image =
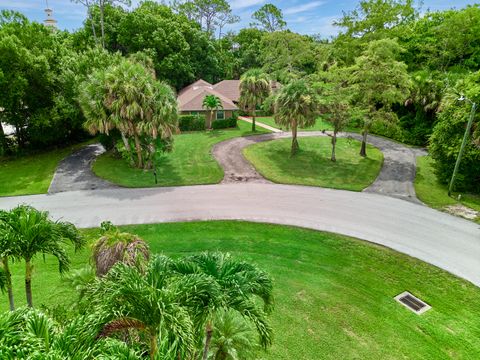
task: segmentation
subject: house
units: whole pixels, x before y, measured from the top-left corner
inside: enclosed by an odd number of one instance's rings
[[[211,121],[225,119],[233,116],[233,112],[239,110],[238,104],[238,100],[240,96],[239,86],[240,80],[225,80],[213,85],[203,80],[199,80],[179,91],[177,98],[179,106],[180,114],[184,115],[195,114],[205,114],[207,125],[207,127],[210,127]],[[209,95],[217,96],[220,100],[223,108],[219,109],[214,115],[216,119],[210,119],[210,111],[204,109],[202,105],[204,98]]]
[[[233,116],[233,112],[239,110],[238,104],[240,96],[240,80],[223,80],[213,85],[201,79],[179,91],[178,96],[178,101],[180,114],[185,115],[200,114],[204,114],[206,118],[207,127],[210,127],[211,121],[229,118]],[[210,119],[210,112],[202,108],[203,100],[207,95],[216,95],[221,101],[223,109],[216,110],[215,119]],[[275,81],[271,81],[271,86],[274,93],[281,85]]]

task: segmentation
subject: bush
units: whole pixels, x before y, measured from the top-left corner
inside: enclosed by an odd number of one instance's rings
[[[237,118],[233,117],[230,118],[222,120],[214,120],[212,123],[212,129],[218,129],[233,128],[237,127]]]
[[[205,130],[205,116],[203,115],[181,115],[179,118],[179,127],[180,131],[184,132],[187,131],[201,131]]]

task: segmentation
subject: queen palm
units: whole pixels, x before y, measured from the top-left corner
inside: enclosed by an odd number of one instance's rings
[[[67,271],[70,263],[69,258],[63,245],[67,243],[72,243],[76,250],[82,247],[84,242],[77,229],[70,223],[50,220],[48,212],[37,210],[29,206],[22,205],[11,210],[6,218],[9,228],[10,239],[15,243],[14,256],[25,260],[25,287],[27,303],[29,307],[33,307],[31,286],[32,274],[32,262],[37,254],[47,255],[53,255],[58,261],[60,274]]]
[[[252,117],[252,131],[255,131],[256,111],[256,107],[261,105],[270,95],[271,91],[270,81],[266,73],[259,69],[252,69],[242,74],[240,81],[240,97],[239,101],[240,105],[244,110],[249,111]]]
[[[190,358],[195,350],[195,345],[192,319],[190,315],[189,307],[201,303],[202,297],[209,297],[211,293],[209,278],[199,276],[175,276],[171,270],[172,262],[169,258],[162,256],[156,256],[150,262],[147,268],[143,271],[136,267],[131,267],[121,263],[116,264],[103,278],[97,279],[90,291],[91,298],[98,308],[111,319],[105,325],[100,333],[100,337],[105,337],[117,332],[134,329],[148,337],[150,358],[160,357],[165,359]]]
[[[211,124],[214,118],[214,115],[218,109],[223,109],[223,106],[221,100],[218,96],[214,95],[206,95],[203,100],[202,107],[205,109],[210,111],[210,114],[208,128],[211,128]]]
[[[12,258],[15,259],[18,252],[16,248],[17,244],[12,237],[12,233],[9,220],[10,213],[4,210],[0,210],[0,257],[2,265],[0,269],[2,273],[2,290],[6,289],[8,294],[10,311],[12,311],[15,309],[13,292],[9,262]]]
[[[207,359],[215,324],[214,323],[216,314],[221,310],[229,310],[238,314],[253,324],[259,336],[260,344],[265,348],[271,344],[272,332],[267,319],[267,315],[273,308],[273,285],[270,277],[255,266],[246,262],[233,259],[230,255],[217,252],[210,252],[191,256],[178,263],[175,270],[184,275],[190,275],[197,274],[205,276],[216,284],[220,290],[217,296],[208,297],[209,302],[204,302],[194,316],[197,331],[203,332],[205,339],[203,350],[203,360]]]
[[[291,129],[292,135],[291,156],[295,155],[299,148],[297,137],[297,133],[298,127],[306,127],[313,126],[318,115],[320,103],[317,93],[310,88],[304,80],[297,80],[282,88],[275,100],[275,110],[274,119],[277,124],[283,126],[287,129]]]

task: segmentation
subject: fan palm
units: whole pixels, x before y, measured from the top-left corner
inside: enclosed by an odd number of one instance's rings
[[[256,111],[256,107],[261,105],[270,95],[271,91],[270,81],[266,73],[259,69],[252,69],[242,74],[240,81],[240,98],[239,102],[241,107],[245,110],[250,112],[252,117],[252,131],[255,131]]]
[[[189,306],[196,306],[203,302],[208,302],[211,294],[211,281],[204,276],[199,275],[183,276],[176,276],[171,270],[173,261],[163,256],[156,256],[149,263],[145,271],[118,262],[103,278],[97,279],[90,292],[91,297],[97,304],[111,319],[102,329],[99,337],[106,337],[113,333],[130,329],[134,329],[147,336],[149,340],[149,351],[151,360],[160,355],[164,359],[188,358],[194,351],[193,323],[189,311]]]
[[[271,278],[257,267],[246,262],[235,260],[228,254],[213,252],[190,256],[177,264],[175,271],[181,274],[199,274],[204,275],[220,287],[219,297],[210,296],[208,303],[204,303],[203,307],[199,309],[194,316],[198,331],[204,329],[205,339],[203,354],[203,359],[207,358],[214,328],[214,316],[218,310],[225,309],[235,311],[253,324],[259,336],[260,344],[265,348],[272,343],[272,331],[268,323],[266,315],[273,309],[273,284]]]
[[[308,127],[314,125],[319,111],[320,102],[318,96],[307,84],[304,80],[297,80],[287,85],[281,89],[275,101],[275,110],[274,119],[277,124],[283,126],[287,129],[291,129],[292,135],[291,156],[295,155],[299,148],[297,137],[297,133],[298,127]]]
[[[150,255],[149,247],[141,238],[136,235],[119,231],[119,230],[115,228],[104,233],[102,237],[99,238],[93,246],[92,257],[97,276],[103,276],[118,262],[122,262],[130,266],[141,265],[142,262],[148,262]]]
[[[211,124],[214,118],[214,113],[219,110],[218,109],[222,108],[223,110],[223,106],[221,100],[218,96],[214,95],[206,95],[203,100],[202,107],[205,109],[210,111],[210,114],[208,128],[211,128]]]
[[[69,258],[63,246],[67,242],[72,243],[76,250],[83,246],[84,241],[80,234],[73,224],[65,222],[55,221],[50,220],[48,212],[36,210],[35,208],[29,206],[21,205],[10,211],[6,217],[6,221],[9,228],[10,239],[16,244],[14,257],[22,258],[25,262],[25,288],[28,307],[33,307],[31,286],[32,272],[32,261],[37,254],[52,255],[57,258],[59,265],[59,270],[61,274],[69,269]]]

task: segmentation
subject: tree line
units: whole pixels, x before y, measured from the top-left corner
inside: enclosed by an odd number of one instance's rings
[[[322,100],[332,114],[342,112],[347,104],[363,102],[362,111],[349,114],[350,124],[363,128],[365,134],[372,132],[414,145],[429,146],[439,177],[443,182],[451,174],[470,109],[468,102],[457,102],[462,94],[472,101],[479,101],[476,83],[480,61],[480,9],[476,4],[462,9],[421,13],[412,0],[362,0],[354,11],[347,12],[335,22],[340,34],[330,39],[297,34],[289,30],[280,9],[266,4],[254,14],[251,26],[234,33],[227,32],[217,35],[220,19],[234,12],[221,1],[199,0],[163,5],[148,0],[132,10],[121,7],[121,1],[82,1],[88,5],[88,15],[83,28],[71,33],[60,31],[52,33],[39,24],[30,22],[20,14],[4,11],[0,20],[0,49],[4,55],[0,60],[0,102],[2,122],[13,125],[16,130],[15,138],[0,136],[1,152],[6,153],[57,146],[80,140],[87,135],[84,129],[85,116],[79,103],[81,84],[96,70],[104,70],[111,66],[114,58],[142,53],[152,61],[147,65],[155,74],[155,79],[177,90],[200,78],[213,82],[225,79],[237,79],[248,70],[257,68],[284,85],[300,79],[324,90]],[[457,185],[459,189],[479,191],[478,115],[468,142]],[[376,75],[388,80],[393,74],[393,68],[400,75],[396,93],[385,92],[385,88],[368,88],[368,78]],[[392,62],[369,74],[353,70],[366,67],[372,56],[387,57]],[[149,152],[145,149],[142,161],[148,163]],[[147,149],[152,141],[148,140],[142,146]],[[264,106],[272,108],[271,98]],[[406,70],[408,81],[402,76]]]

